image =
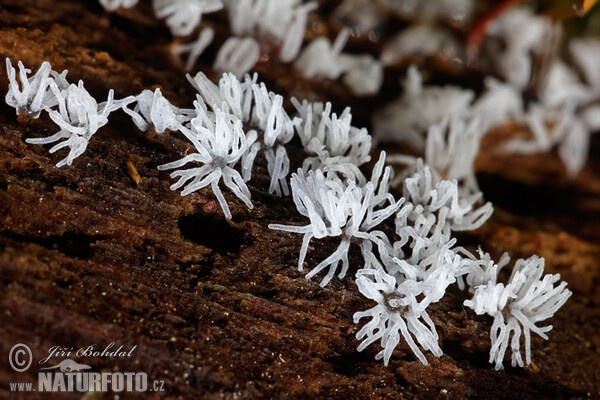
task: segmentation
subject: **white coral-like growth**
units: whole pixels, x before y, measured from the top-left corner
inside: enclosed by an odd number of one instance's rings
[[[386,191],[391,171],[387,166],[386,173],[374,175],[374,179],[361,188],[352,181],[343,182],[337,177],[325,176],[321,170],[309,171],[306,177],[301,169],[291,177],[292,194],[299,213],[309,218],[310,224],[302,226],[272,224],[268,226],[272,229],[304,234],[298,265],[301,271],[311,238],[340,237],[341,242],[336,251],[320,263],[307,274],[308,279],[329,267],[329,271],[322,281],[321,286],[327,285],[334,276],[341,261],[342,267],[338,277],[344,278],[349,266],[348,253],[351,243],[355,241],[360,244],[364,256],[371,251],[372,242],[376,240],[373,229],[396,212],[404,200],[395,201]],[[385,154],[383,151],[376,170],[381,171],[385,160]]]
[[[99,0],[101,5],[108,11],[114,11],[120,8],[130,8],[136,5],[137,4],[139,0]]]
[[[222,0],[153,0],[153,5],[155,13],[158,18],[166,18],[166,21],[173,34],[179,36],[186,36],[192,33],[195,28],[199,25],[203,14],[214,12],[223,8]]]
[[[338,35],[333,44],[326,37],[320,37],[310,42],[304,49],[294,64],[295,68],[306,78],[323,78],[331,80],[337,79],[348,69],[346,64],[341,56],[341,52],[347,41],[350,34],[349,29],[342,29]]]
[[[280,51],[279,58],[286,63],[291,62],[296,59],[300,51],[303,42],[305,30],[309,12],[317,9],[318,3],[313,1],[297,6],[294,10],[290,25],[285,27],[285,31],[286,31]],[[275,13],[276,18],[281,21],[281,13]],[[279,3],[285,3],[284,1],[276,0]]]
[[[162,94],[159,88],[154,91],[146,90],[142,91],[136,98],[136,107],[132,110],[123,106],[124,111],[131,116],[133,121],[138,128],[143,131],[147,130],[149,126],[153,126],[156,133],[162,133],[166,130],[179,130],[182,123],[190,120],[194,110],[182,110],[172,105]]]
[[[357,339],[362,341],[357,350],[361,351],[374,342],[379,341],[382,349],[374,358],[383,360],[386,367],[394,350],[400,341],[402,336],[418,359],[425,365],[429,363],[417,345],[439,357],[443,354],[438,342],[438,336],[433,322],[425,310],[419,307],[417,298],[423,295],[427,287],[433,285],[429,280],[419,281],[408,279],[400,282],[393,276],[388,274],[380,266],[376,268],[366,268],[358,271],[356,281],[359,291],[366,297],[375,301],[377,305],[368,310],[355,313],[353,318],[355,323],[366,317],[372,318],[356,334]]]
[[[459,251],[465,255],[456,274],[458,277],[457,281],[458,285],[461,290],[465,290],[465,281],[470,291],[473,291],[478,287],[492,281],[495,281],[501,269],[509,263],[510,258],[505,251],[497,263],[492,259],[489,253],[485,253],[480,249],[478,249],[479,259],[463,248]]]
[[[403,189],[404,195],[407,201],[417,206],[408,218],[415,220],[421,215],[436,214],[442,219],[451,231],[462,231],[476,229],[482,225],[492,215],[493,207],[489,202],[479,207],[476,207],[482,196],[480,191],[467,196],[461,194],[456,180],[445,180],[439,181],[433,176],[429,167],[424,165],[419,161],[413,168],[417,171],[405,180]]]
[[[489,45],[489,53],[493,60],[493,64],[503,76],[506,81],[520,90],[525,89],[530,82],[532,70],[533,54],[538,47],[543,43],[545,38],[551,38],[552,23],[550,19],[536,15],[529,8],[523,7],[514,8],[506,13],[491,25],[488,34],[491,38],[496,38],[501,44],[491,41]]]
[[[590,134],[600,128],[600,119],[597,115],[598,107],[595,103],[600,95],[596,86],[587,86],[580,81],[576,73],[571,68],[561,61],[557,61],[551,66],[546,84],[540,94],[540,102],[531,105],[525,116],[528,125],[533,135],[533,139],[513,139],[506,144],[506,150],[513,152],[527,154],[550,151],[554,146],[558,146],[558,153],[569,174],[576,175],[584,166],[588,158]],[[590,80],[596,79],[589,70],[593,67],[588,64],[593,61],[594,57],[586,57],[579,54],[586,48],[584,44],[575,42],[574,51],[574,57]]]
[[[200,31],[198,38],[192,42],[178,45],[172,48],[171,52],[175,55],[179,55],[185,53],[189,53],[188,58],[185,64],[185,70],[189,72],[193,69],[197,61],[204,51],[211,43],[214,37],[214,30],[210,27],[206,27]]]
[[[252,87],[255,81],[248,78],[244,83],[240,82],[233,73],[224,73],[219,81],[218,85],[214,84],[204,73],[198,72],[193,78],[188,74],[187,79],[194,88],[198,91],[206,105],[213,110],[219,108],[223,111],[228,111],[236,118],[241,120],[246,123],[250,121],[250,113],[253,97]]]
[[[575,38],[569,41],[569,49],[574,62],[583,74],[588,84],[593,88],[600,91],[600,69],[597,67],[600,66],[600,39],[593,37],[589,37],[587,38]]]
[[[297,132],[306,151],[310,156],[305,159],[302,167],[305,172],[311,169],[320,169],[328,175],[332,174],[356,181],[360,185],[365,184],[366,180],[358,168],[370,160],[371,138],[366,129],[360,129],[351,125],[352,119],[350,108],[346,108],[339,117],[335,113],[331,113],[331,104],[313,103],[305,101],[301,103],[293,97],[292,102],[296,108],[302,120],[301,124],[297,125]]]
[[[16,72],[7,56],[6,61],[7,75],[9,79],[9,89],[5,97],[6,103],[16,109],[17,114],[24,115],[30,115],[37,119],[43,109],[52,107],[56,105],[58,101],[54,93],[48,88],[53,79],[50,75],[53,73],[59,78],[59,84],[62,85],[66,71],[61,76],[53,72],[49,62],[43,62],[39,69],[33,76],[27,77],[32,71],[26,68],[21,61],[18,62],[20,83],[17,81]]]
[[[411,66],[408,71],[407,79],[404,84],[405,93],[398,99],[385,107],[374,115],[373,121],[375,130],[374,134],[375,138],[381,141],[404,142],[410,145],[417,150],[425,150],[425,133],[432,124],[440,123],[446,119],[463,116],[467,114],[474,96],[472,91],[452,86],[439,87],[435,86],[423,87],[420,73],[415,66]]]
[[[523,112],[523,101],[521,93],[512,85],[499,81],[491,77],[487,77],[484,81],[485,85],[485,92],[474,103],[470,113],[471,116],[481,118],[483,126],[482,129],[485,133],[488,129],[518,118],[522,116]]]
[[[268,164],[267,167],[271,178],[271,182],[269,192],[274,193],[279,196],[284,195],[289,195],[289,189],[287,183],[287,178],[289,171],[289,158],[284,145],[291,141],[294,135],[295,126],[299,124],[299,119],[291,119],[283,107],[283,97],[267,91],[266,86],[261,83],[252,85],[252,91],[254,95],[254,105],[252,113],[251,125],[260,129],[263,133],[262,141],[264,146],[265,155]]]
[[[585,118],[591,114],[584,113],[581,118],[576,113],[572,106],[567,105],[557,108],[549,108],[536,104],[532,104],[526,116],[526,121],[533,135],[533,139],[514,139],[506,143],[505,147],[508,151],[523,154],[531,154],[548,151],[558,144],[558,154],[570,175],[576,175],[586,163],[589,149],[590,131],[595,126],[596,120]]]
[[[383,67],[380,62],[368,54],[356,55],[342,54],[342,50],[346,43],[350,34],[349,29],[342,29],[335,40],[333,44],[326,37],[320,37],[312,41],[304,49],[294,64],[295,68],[306,78],[335,80],[344,74],[343,83],[357,96],[369,96],[377,94],[383,81]]]
[[[238,79],[251,70],[260,58],[260,45],[255,39],[248,37],[244,38],[230,37],[226,41],[221,47],[217,55],[213,68],[218,71],[223,72],[232,72]]]
[[[299,0],[225,0],[232,31],[238,35],[251,35],[261,42],[270,43],[280,46],[279,57],[283,62],[291,62],[296,58],[303,42],[305,28],[309,12],[317,8],[317,2],[303,3]]]
[[[379,60],[368,54],[361,55],[342,55],[347,65],[345,73],[342,80],[346,87],[355,95],[359,97],[373,96],[379,93],[383,80],[383,66]]]
[[[179,168],[190,162],[194,162],[204,164],[200,167],[172,172],[171,177],[179,177],[179,181],[172,185],[170,189],[175,190],[186,184],[181,196],[189,194],[210,184],[213,191],[226,217],[230,220],[232,216],[226,201],[219,187],[219,183],[222,177],[224,184],[250,209],[254,208],[250,200],[251,194],[240,174],[234,167],[246,152],[250,143],[243,129],[241,120],[232,121],[229,113],[216,108],[214,122],[205,116],[199,116],[191,120],[191,129],[184,128],[182,131],[195,146],[198,153],[190,154],[180,160],[159,166],[159,170]],[[248,137],[256,138],[249,133]],[[198,105],[196,109],[202,109]]]
[[[425,161],[440,175],[449,180],[455,179],[462,183],[462,189],[468,193],[474,193],[479,191],[474,169],[474,163],[479,151],[480,143],[484,133],[481,119],[476,117],[469,120],[453,117],[450,121],[446,120],[439,124],[431,125],[428,131],[425,153]]]
[[[108,114],[121,106],[118,102],[113,102],[113,90],[109,90],[108,100],[100,104],[84,89],[82,80],[77,86],[72,84],[65,90],[61,92],[56,84],[52,81],[50,85],[58,101],[58,110],[49,110],[50,118],[62,129],[51,137],[41,138],[29,138],[25,142],[35,144],[44,144],[53,143],[62,139],[67,139],[51,147],[50,152],[51,154],[67,146],[70,150],[68,156],[64,159],[57,163],[57,167],[71,164],[73,160],[84,152],[90,139],[98,129],[108,123]]]
[[[571,291],[566,288],[566,281],[554,286],[561,279],[559,274],[550,274],[543,276],[544,266],[544,259],[533,255],[528,259],[521,259],[517,261],[507,284],[497,283],[495,278],[485,285],[477,286],[473,299],[464,301],[465,306],[472,308],[478,315],[487,314],[494,317],[490,335],[492,346],[490,353],[490,363],[495,363],[495,369],[502,369],[504,356],[510,342],[512,354],[511,363],[512,367],[524,365],[520,349],[522,335],[524,336],[525,352],[525,362],[528,366],[531,362],[531,331],[548,340],[546,333],[552,329],[552,325],[540,326],[536,324],[549,318],[564,304],[571,295]]]
[[[213,84],[201,71],[193,79],[188,75],[188,79],[201,95],[208,105],[212,108],[219,104],[231,113],[233,117],[238,119],[261,132],[261,141],[253,143],[243,158],[242,163],[248,166],[244,168],[244,180],[249,180],[251,176],[251,167],[258,150],[262,148],[268,163],[267,168],[271,177],[270,192],[280,196],[289,194],[287,179],[289,171],[289,160],[285,146],[293,137],[295,129],[300,122],[300,118],[291,119],[283,107],[283,97],[267,90],[265,85],[256,83],[256,75],[251,79],[248,75],[242,84],[232,73],[224,74],[218,85]]]

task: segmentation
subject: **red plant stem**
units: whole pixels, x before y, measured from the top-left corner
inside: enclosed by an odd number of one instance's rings
[[[498,4],[476,22],[467,39],[467,53],[472,56],[479,53],[482,43],[486,35],[489,25],[507,11],[513,7],[528,0],[505,0]]]

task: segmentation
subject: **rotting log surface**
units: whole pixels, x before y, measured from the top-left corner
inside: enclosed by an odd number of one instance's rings
[[[592,160],[579,177],[569,181],[555,154],[511,157],[498,150],[505,137],[525,134],[512,125],[487,135],[477,165],[484,194],[498,205],[493,218],[482,229],[459,236],[460,242],[473,249],[480,246],[497,257],[506,250],[514,257],[546,256],[548,273],[560,272],[575,294],[551,321],[550,341],[532,337],[533,365],[529,367],[497,371],[488,363],[490,318],[480,317],[461,306],[465,296],[453,285],[441,302],[428,308],[437,327],[444,356],[437,358],[428,355],[429,365],[422,365],[403,342],[398,346],[388,367],[374,360],[377,344],[358,354],[352,313],[373,306],[359,294],[352,279],[335,280],[324,289],[296,269],[301,236],[268,230],[269,222],[303,224],[290,199],[270,196],[264,160],[259,160],[250,186],[255,207],[251,212],[237,199],[225,191],[233,216],[231,223],[224,219],[209,188],[185,197],[169,189],[172,180],[155,166],[180,158],[189,145],[175,134],[140,133],[120,111],[91,139],[87,151],[70,166],[58,169],[54,166],[65,154],[48,154],[48,146],[26,145],[25,138],[51,135],[57,128],[48,118],[17,120],[13,110],[1,102],[0,119],[0,398],[16,398],[8,390],[8,382],[36,381],[37,368],[17,374],[6,363],[10,348],[18,342],[31,346],[35,361],[47,356],[50,346],[81,347],[96,343],[100,348],[111,342],[136,350],[131,358],[86,358],[77,361],[91,365],[94,371],[138,371],[165,382],[165,393],[142,394],[137,397],[228,398],[479,398],[600,398],[600,186],[598,140],[593,139]],[[169,33],[152,19],[147,5],[116,15],[105,14],[95,2],[17,0],[0,2],[0,56],[22,61],[34,69],[47,59],[57,71],[68,68],[71,83],[81,79],[100,102],[111,87],[119,98],[158,85],[175,104],[187,105],[193,97],[180,66],[168,55]],[[313,242],[307,260],[313,266],[335,248],[335,243]],[[137,169],[142,181],[137,187],[128,171],[128,161]],[[292,144],[290,150],[294,166],[301,164],[301,150]],[[1,73],[0,87],[6,88],[7,77]],[[81,398],[77,393],[60,395],[64,398]],[[350,275],[360,266],[355,258]],[[44,397],[34,393],[22,398]]]

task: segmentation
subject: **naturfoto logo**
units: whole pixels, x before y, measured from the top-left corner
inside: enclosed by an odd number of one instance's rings
[[[136,345],[128,349],[113,342],[102,348],[95,344],[82,347],[77,349],[59,346],[53,346],[48,351],[48,356],[38,361],[39,365],[49,365],[39,369],[37,376],[38,382],[36,387],[33,382],[10,382],[10,388],[11,392],[128,392],[163,391],[164,380],[153,380],[149,386],[147,373],[141,372],[91,372],[92,366],[78,362],[68,357],[131,357],[138,346]],[[27,345],[21,343],[13,346],[9,354],[9,363],[16,372],[25,372],[33,363],[33,358],[31,350]],[[53,366],[49,361],[55,358],[64,358]]]

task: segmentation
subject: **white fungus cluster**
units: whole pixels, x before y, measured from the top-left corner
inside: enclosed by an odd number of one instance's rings
[[[70,148],[67,157],[57,163],[57,167],[72,164],[73,160],[84,152],[92,136],[103,126],[108,122],[108,114],[134,100],[132,96],[115,102],[112,88],[109,92],[107,101],[99,104],[85,89],[81,80],[78,85],[70,84],[66,79],[67,70],[60,74],[51,69],[50,63],[44,62],[33,76],[27,77],[32,72],[19,61],[19,80],[9,58],[6,59],[7,74],[9,78],[9,89],[5,97],[7,104],[15,108],[18,115],[28,115],[38,119],[42,111],[46,111],[60,129],[57,133],[45,138],[29,138],[25,141],[34,144],[48,144],[63,140],[51,148],[49,153],[53,153],[65,147]]]
[[[453,86],[438,87],[434,86],[423,87],[421,74],[413,65],[408,71],[407,79],[404,83],[404,94],[395,101],[389,104],[374,115],[374,137],[381,141],[396,141],[408,143],[418,150],[423,150],[425,146],[425,133],[430,126],[443,121],[452,117],[466,116],[474,96],[472,91]]]
[[[360,184],[367,183],[359,167],[370,160],[371,138],[366,129],[352,126],[352,116],[349,108],[345,109],[339,117],[331,111],[332,103],[311,103],[305,100],[301,103],[293,97],[292,101],[302,121],[297,127],[297,132],[305,151],[308,155],[303,164],[303,169],[306,173],[311,169],[320,169],[327,175],[340,175],[347,179],[355,180]]]
[[[270,58],[269,54],[274,53],[281,62],[288,63],[294,62],[299,73],[308,78],[336,80],[341,77],[345,85],[357,96],[372,96],[378,93],[383,81],[383,68],[379,60],[368,54],[356,55],[341,53],[349,34],[349,29],[342,29],[336,41],[333,45],[323,36],[312,41],[302,50],[309,13],[318,8],[317,1],[284,0],[153,0],[153,7],[157,18],[164,19],[174,36],[185,37],[191,35],[200,24],[202,15],[224,9],[227,13],[232,35],[226,39],[219,49],[212,67],[219,72],[230,72],[240,78],[250,71],[262,57]],[[186,71],[191,71],[204,50],[211,44],[214,37],[214,30],[208,25],[200,30],[196,40],[188,43],[173,45],[172,50],[173,55],[189,54],[185,66]],[[138,1],[126,0],[102,0],[101,4],[110,12],[122,7],[133,7]]]
[[[6,102],[20,114],[37,118],[44,109],[61,130],[48,138],[27,139],[27,143],[44,144],[60,141],[49,152],[68,147],[70,152],[57,166],[70,165],[86,148],[91,137],[108,122],[108,115],[121,107],[138,129],[180,133],[193,145],[183,158],[157,167],[178,179],[170,188],[186,195],[210,186],[226,218],[233,218],[222,185],[251,210],[253,162],[260,153],[265,157],[270,178],[269,193],[279,196],[292,195],[297,211],[309,221],[304,225],[270,224],[269,228],[303,235],[298,260],[298,269],[311,264],[307,277],[321,276],[321,287],[349,274],[353,257],[358,257],[361,266],[355,274],[358,291],[376,305],[354,315],[355,324],[367,320],[357,333],[359,352],[377,342],[381,348],[376,357],[388,365],[395,349],[403,340],[422,363],[427,364],[426,351],[439,358],[443,353],[429,306],[440,301],[452,283],[473,295],[463,305],[492,318],[490,362],[500,369],[510,341],[512,366],[523,366],[521,336],[525,345],[525,364],[531,363],[531,331],[546,339],[551,326],[536,325],[552,316],[571,296],[557,275],[543,275],[544,260],[536,256],[517,261],[506,284],[499,282],[499,272],[510,262],[507,253],[497,262],[480,250],[476,256],[458,245],[454,232],[480,228],[493,213],[492,204],[482,202],[473,167],[481,139],[491,127],[518,118],[529,124],[535,139],[511,141],[506,148],[525,153],[548,150],[559,144],[559,154],[570,172],[577,173],[585,161],[590,132],[600,128],[596,102],[600,96],[599,43],[591,40],[572,41],[570,48],[573,59],[585,78],[585,84],[564,62],[554,62],[537,101],[524,110],[522,93],[531,79],[532,55],[551,28],[528,12],[517,11],[502,18],[489,32],[498,70],[504,81],[486,78],[484,91],[477,99],[474,92],[453,86],[424,86],[417,67],[409,68],[403,95],[374,116],[375,139],[407,142],[425,157],[380,154],[369,178],[361,169],[371,160],[372,140],[366,129],[353,126],[351,111],[333,112],[331,103],[313,103],[291,99],[296,115],[286,112],[283,97],[268,90],[256,77],[247,74],[266,51],[276,50],[280,61],[293,64],[305,78],[340,80],[357,96],[376,95],[383,81],[383,68],[421,50],[425,55],[445,52],[449,57],[461,52],[457,41],[431,24],[408,28],[385,46],[380,60],[370,55],[355,55],[342,53],[351,31],[342,29],[333,44],[325,37],[316,38],[302,50],[308,14],[318,6],[315,1],[284,0],[152,0],[156,16],[164,19],[175,36],[187,36],[197,32],[203,14],[225,9],[234,35],[219,48],[213,68],[224,73],[216,85],[201,72],[187,79],[198,92],[191,108],[175,107],[158,89],[115,101],[111,89],[107,101],[99,104],[80,84],[68,84],[65,71],[58,75],[46,61],[34,75],[19,62],[19,75],[6,59],[9,84]],[[373,10],[429,22],[442,18],[460,26],[473,12],[472,0],[438,0],[429,2],[345,0],[336,13],[369,29],[376,26]],[[188,71],[213,40],[215,30],[205,25],[194,42],[173,46],[174,54],[189,53]],[[302,167],[291,175],[287,148],[296,134],[306,154]],[[313,266],[310,243],[327,238],[337,242],[337,249]],[[134,6],[138,0],[99,0],[107,10]],[[393,169],[386,162],[407,165],[403,173],[394,179]],[[534,21],[526,26],[518,21]]]
[[[233,36],[227,38],[218,51],[213,68],[220,72],[233,72],[239,79],[251,70],[263,54],[263,51],[270,52],[277,49],[278,58],[283,62],[288,63],[294,61],[298,56],[304,41],[304,33],[309,13],[317,8],[318,4],[314,1],[305,2],[297,0],[153,0],[152,4],[156,17],[164,20],[174,36],[186,37],[192,34],[201,23],[203,14],[213,13],[224,9],[227,13]],[[172,51],[174,55],[189,53],[185,66],[186,71],[191,71],[202,53],[211,44],[214,37],[214,30],[208,25],[200,30],[196,40],[187,43],[174,45]],[[120,8],[127,8],[135,6],[139,0],[100,0],[101,5],[108,11],[114,11]]]
[[[481,137],[492,127],[512,122],[519,122],[526,125],[534,136],[530,139],[513,139],[506,143],[505,149],[511,152],[529,154],[549,151],[555,148],[568,174],[575,176],[584,166],[588,158],[590,135],[600,129],[598,106],[600,81],[598,72],[600,41],[596,38],[571,39],[568,46],[571,65],[553,54],[560,48],[561,27],[544,16],[535,15],[528,7],[516,7],[491,23],[481,50],[502,81],[487,76],[484,91],[477,99],[472,91],[452,86],[423,86],[420,75],[415,67],[410,68],[404,86],[404,94],[373,115],[374,136],[377,140],[403,142],[420,151],[424,150],[432,126],[442,124],[450,118],[466,119],[479,118],[481,125]],[[447,60],[464,58],[464,51],[453,36],[437,25],[415,24],[404,30],[384,44],[381,59],[385,66],[398,63],[410,56],[439,56]],[[427,6],[401,2],[415,19],[430,21],[433,17],[421,9]],[[523,100],[525,93],[536,98],[526,106]],[[458,10],[461,6],[456,2],[453,9]]]
[[[559,47],[560,29],[547,18],[536,15],[527,7],[516,7],[489,25],[483,49],[502,82],[488,77],[483,95],[474,101],[474,92],[456,87],[423,87],[417,70],[409,71],[403,95],[374,115],[374,136],[377,140],[406,142],[421,152],[424,148],[426,135],[430,127],[453,117],[469,118],[479,116],[483,134],[493,126],[513,121],[520,121],[528,125],[533,134],[532,140],[517,139],[506,144],[507,151],[529,154],[548,151],[556,147],[568,174],[575,175],[585,166],[589,149],[589,135],[600,128],[600,120],[597,116],[598,82],[596,50],[598,46],[596,39],[573,40],[569,46],[574,64],[586,79],[584,83],[562,60],[556,60],[548,72],[536,67],[536,60],[552,60],[552,50]],[[347,54],[342,52],[350,34],[350,29],[342,29],[333,44],[327,37],[317,37],[303,47],[305,29],[309,13],[317,8],[317,2],[297,0],[152,0],[156,16],[164,19],[175,36],[186,37],[196,31],[203,14],[224,10],[227,14],[233,36],[227,38],[218,51],[212,67],[219,72],[232,72],[240,79],[262,59],[268,60],[273,53],[284,63],[294,62],[297,71],[308,79],[341,80],[355,96],[372,96],[378,93],[383,81],[384,67],[400,62],[410,56],[440,56],[444,59],[464,63],[465,52],[453,34],[439,25],[440,20],[460,27],[472,18],[476,6],[473,0],[440,0],[421,2],[410,0],[345,0],[334,13],[346,26],[375,33],[378,23],[393,14],[414,23],[385,43],[380,56]],[[175,55],[190,53],[184,67],[190,72],[204,50],[213,42],[214,30],[209,26],[203,26],[194,42],[173,45],[172,51]],[[136,0],[100,0],[101,4],[109,11],[138,4]],[[538,100],[524,109],[523,91],[537,91]]]
[[[203,14],[214,12],[223,9],[223,4],[222,0],[153,0],[153,6],[156,16],[161,19],[166,18],[166,22],[174,35],[181,36],[186,36],[192,33],[200,22]]]
[[[311,1],[304,3],[300,0],[265,0],[261,1],[243,0],[225,0],[231,28],[234,34],[254,37],[263,42],[269,43],[280,47],[278,58],[283,62],[291,62],[297,57],[303,42],[304,32],[309,12],[317,8],[317,2]]]
[[[523,115],[521,94],[511,86],[490,77],[485,80],[485,89],[481,96],[475,100],[473,91],[455,86],[423,86],[422,77],[415,65],[408,68],[407,78],[404,82],[404,93],[396,100],[374,114],[374,138],[385,143],[390,141],[407,143],[416,150],[423,151],[430,145],[428,132],[448,130],[448,121],[468,126],[469,132],[450,136],[462,137],[463,143],[470,142],[470,146],[476,155],[481,138],[492,127]],[[434,160],[428,158],[426,162],[430,163]],[[472,136],[471,140],[465,137]]]
[[[210,27],[205,27],[200,32],[196,40],[192,42],[183,44],[178,44],[172,48],[172,53],[177,56],[185,53],[189,53],[185,66],[185,71],[191,71],[199,58],[207,47],[209,46],[214,38],[214,30]]]
[[[397,201],[387,192],[391,171],[390,167],[383,169],[386,153],[382,153],[381,157],[376,166],[375,171],[370,181],[360,186],[357,181],[350,179],[343,180],[335,174],[324,175],[321,169],[309,170],[306,176],[301,168],[291,178],[292,193],[298,212],[310,219],[310,224],[302,227],[274,224],[268,226],[273,229],[304,234],[298,265],[301,271],[311,238],[321,239],[325,237],[340,237],[341,241],[336,251],[330,256],[318,264],[307,276],[308,279],[329,267],[329,271],[321,282],[321,286],[327,285],[335,275],[340,261],[343,265],[338,275],[341,279],[346,275],[349,265],[348,253],[352,243],[358,244],[364,256],[368,255],[377,237],[383,233],[373,230],[386,219],[393,215],[402,204],[402,200]]]
[[[529,154],[548,151],[557,147],[559,156],[569,174],[576,175],[584,166],[588,158],[590,135],[600,129],[599,107],[597,103],[600,98],[600,81],[595,70],[600,60],[593,57],[600,48],[600,39],[572,39],[569,47],[573,61],[582,73],[585,81],[581,80],[576,72],[568,65],[561,60],[555,61],[550,67],[546,83],[540,93],[538,101],[530,104],[525,116],[525,121],[533,135],[533,139],[514,139],[506,144],[506,149],[515,153]]]
[[[219,183],[222,177],[224,184],[250,209],[254,208],[250,200],[251,194],[240,173],[234,167],[248,151],[249,146],[256,138],[255,132],[244,132],[241,120],[231,118],[230,113],[215,106],[214,113],[209,114],[199,98],[195,103],[198,115],[190,121],[190,128],[183,128],[182,132],[194,145],[197,152],[187,155],[183,159],[159,166],[159,170],[179,168],[191,162],[203,164],[202,166],[173,172],[170,177],[179,177],[179,181],[172,185],[170,189],[175,190],[186,184],[181,194],[186,195],[209,185],[216,197],[226,217],[230,219],[231,215],[227,202],[219,188]]]
[[[571,293],[566,287],[566,281],[554,286],[560,279],[560,274],[553,274],[543,275],[545,262],[543,258],[533,256],[529,258],[517,260],[507,283],[497,283],[497,274],[501,267],[500,265],[491,273],[487,274],[489,278],[479,279],[480,284],[474,287],[473,299],[464,301],[464,305],[472,309],[479,315],[486,314],[494,318],[490,334],[491,340],[490,363],[495,363],[495,369],[502,369],[504,356],[510,340],[511,354],[511,366],[523,367],[524,363],[521,354],[521,335],[524,335],[525,353],[525,364],[529,365],[531,361],[531,332],[535,333],[544,339],[548,340],[546,333],[552,329],[551,325],[541,327],[536,324],[550,318],[570,297]]]
[[[524,332],[527,364],[530,363],[530,330],[547,339],[548,327],[539,328],[534,324],[551,317],[570,296],[565,282],[554,288],[558,275],[543,275],[543,259],[518,260],[506,292],[499,296],[505,286],[496,283],[500,269],[510,261],[506,253],[496,265],[489,255],[480,252],[478,257],[457,246],[452,232],[477,229],[490,217],[493,209],[490,203],[479,205],[481,193],[462,189],[456,180],[440,180],[420,159],[413,163],[403,185],[402,196],[397,201],[389,191],[389,182],[393,171],[388,167],[384,168],[385,156],[383,151],[369,181],[361,184],[359,179],[341,179],[351,173],[325,174],[320,168],[297,171],[291,178],[292,193],[298,212],[309,219],[309,224],[303,226],[272,224],[269,228],[303,234],[298,267],[303,269],[311,240],[336,237],[341,242],[331,255],[317,264],[305,277],[310,278],[326,270],[321,286],[328,285],[335,275],[344,279],[349,269],[349,251],[354,243],[359,247],[364,266],[356,272],[356,284],[363,295],[377,303],[373,308],[354,314],[355,324],[364,318],[370,318],[356,335],[362,341],[357,350],[361,350],[378,341],[382,349],[376,356],[387,365],[396,346],[403,338],[420,362],[428,364],[422,349],[438,357],[442,354],[435,325],[427,311],[428,306],[441,300],[449,285],[457,281],[462,290],[467,285],[475,295],[464,303],[478,314],[487,313],[495,318],[491,333],[492,345],[490,360],[500,369],[511,331],[515,333],[512,341],[513,365],[524,366],[519,351],[520,331]],[[521,271],[521,264],[538,261],[535,274]],[[392,217],[395,228],[393,234],[380,228]],[[527,285],[519,277],[524,274],[528,276]],[[508,319],[506,325],[501,325],[506,314]]]
[[[554,287],[559,275],[543,276],[543,259],[518,260],[507,286],[497,282],[499,270],[509,261],[504,256],[496,265],[488,255],[480,252],[478,258],[457,245],[452,232],[479,228],[490,216],[493,210],[490,203],[483,204],[473,176],[472,163],[477,149],[470,144],[477,129],[453,119],[447,136],[432,129],[426,152],[436,168],[432,170],[419,159],[409,159],[400,197],[396,198],[389,190],[394,171],[386,164],[386,153],[382,152],[368,180],[359,167],[370,160],[371,141],[367,131],[353,126],[349,107],[339,115],[332,112],[330,104],[302,102],[292,99],[298,115],[291,118],[284,108],[282,96],[269,92],[256,76],[239,81],[233,74],[224,74],[216,86],[202,73],[187,78],[198,92],[193,110],[174,107],[157,88],[116,102],[110,91],[108,101],[98,105],[82,86],[68,85],[66,73],[56,74],[46,62],[33,77],[20,63],[20,86],[11,63],[6,61],[10,82],[6,101],[21,113],[37,117],[43,108],[62,130],[48,138],[26,140],[30,143],[44,144],[66,139],[52,148],[51,152],[70,146],[69,155],[57,165],[69,164],[86,149],[90,137],[106,123],[110,112],[122,107],[140,130],[153,129],[157,132],[180,131],[196,149],[181,159],[158,167],[161,171],[175,169],[170,176],[179,180],[170,189],[182,189],[183,196],[210,185],[226,218],[232,217],[227,201],[220,188],[221,182],[249,208],[253,208],[248,182],[251,178],[254,160],[259,151],[264,152],[271,180],[270,193],[288,196],[287,178],[290,166],[286,146],[297,133],[308,156],[303,165],[290,179],[291,193],[298,212],[310,220],[304,226],[272,224],[270,228],[304,235],[297,265],[303,269],[312,239],[338,238],[338,249],[311,269],[307,279],[326,272],[320,283],[325,287],[336,276],[343,279],[349,271],[351,248],[357,245],[364,264],[356,273],[357,287],[364,296],[376,302],[376,306],[353,315],[355,322],[370,318],[357,334],[359,352],[377,341],[383,349],[375,356],[388,364],[394,350],[403,338],[421,363],[428,364],[422,349],[438,357],[442,354],[435,325],[427,310],[430,305],[440,301],[449,285],[457,281],[461,289],[467,285],[475,295],[464,303],[478,314],[486,313],[493,317],[491,361],[500,369],[510,335],[513,365],[524,365],[519,350],[521,330],[525,336],[526,362],[530,362],[530,330],[544,337],[550,327],[538,328],[535,324],[552,316],[570,295],[564,283]]]
[[[356,55],[341,53],[346,43],[350,34],[348,29],[342,29],[332,44],[326,37],[319,37],[308,44],[294,63],[295,68],[306,78],[319,78],[331,80],[335,80],[341,77],[343,82],[356,96],[371,96],[378,93],[383,81],[383,67],[380,61],[368,54]]]
[[[153,92],[149,90],[145,90],[135,97],[135,105],[133,110],[123,106],[123,109],[132,119],[135,124],[141,131],[146,131],[151,125],[157,133],[162,133],[168,130],[177,130],[181,128],[181,124],[190,120],[193,114],[192,110],[186,110],[175,107],[163,96],[161,91],[158,88]]]
[[[58,103],[55,92],[50,89],[50,82],[58,81],[57,89],[66,89],[68,85],[65,82],[66,71],[59,75],[52,70],[49,62],[44,62],[33,76],[27,77],[32,71],[26,68],[20,60],[18,63],[19,75],[17,80],[17,73],[12,64],[9,58],[6,58],[6,68],[9,81],[9,89],[4,99],[8,105],[16,109],[17,115],[30,115],[37,118],[44,109],[56,106]]]

